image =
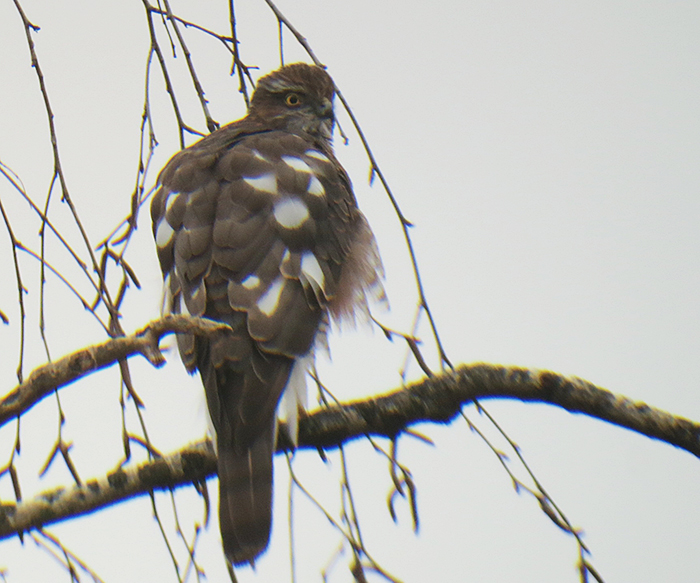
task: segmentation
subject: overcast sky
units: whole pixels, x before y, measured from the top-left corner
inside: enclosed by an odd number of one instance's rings
[[[700,419],[697,365],[700,352],[700,65],[700,4],[684,2],[624,2],[472,1],[426,2],[286,0],[278,5],[307,39],[349,101],[412,228],[426,293],[448,354],[454,363],[481,361],[547,369],[584,378],[602,387],[694,420]],[[447,426],[419,426],[436,447],[405,437],[399,442],[399,458],[412,472],[418,490],[419,534],[412,533],[409,507],[399,500],[395,526],[385,504],[392,483],[384,460],[363,440],[346,447],[347,461],[366,546],[381,566],[402,581],[547,582],[577,581],[575,541],[552,524],[529,495],[517,495],[495,456],[462,419]],[[521,448],[535,474],[572,523],[584,530],[592,564],[608,583],[696,580],[698,571],[700,463],[689,454],[623,429],[552,407],[501,401],[485,405]],[[68,188],[94,247],[128,212],[136,175],[149,36],[142,3],[24,0],[22,6],[40,32],[32,34],[50,96]],[[53,168],[46,117],[19,16],[12,2],[0,4],[0,160],[19,175],[30,197],[43,208]],[[107,582],[177,580],[147,497],[49,529]],[[61,391],[65,440],[74,442],[72,456],[83,479],[102,476],[122,459],[118,371],[110,368]],[[368,185],[368,162],[345,114],[337,113],[350,145],[336,137],[336,152],[353,179],[358,200],[375,231],[385,263],[391,312],[376,315],[390,326],[409,332],[415,310],[415,290],[399,225],[378,182]],[[188,377],[172,352],[165,370],[155,371],[139,358],[130,361],[152,441],[168,453],[204,435],[206,426],[200,380]],[[333,361],[319,361],[322,377],[341,400],[377,394],[400,386],[405,347],[365,327],[332,336]],[[333,563],[343,539],[298,491],[294,495],[294,526],[298,581],[321,581],[320,570],[331,563],[330,582],[350,581],[348,551]],[[58,434],[56,399],[47,399],[23,419],[18,469],[25,498],[72,480],[57,462],[42,479],[36,477]],[[225,124],[245,114],[236,79],[228,76],[230,57],[218,41],[191,29],[185,34],[214,118]],[[103,331],[55,276],[48,275],[45,326],[52,359],[105,337]],[[161,279],[145,210],[126,256],[138,274],[143,288],[129,290],[123,312],[123,328],[133,332],[158,315]],[[236,4],[241,55],[256,77],[279,66],[276,19],[262,0]],[[0,308],[12,321],[0,327],[0,394],[16,386],[19,311],[9,242],[4,225],[0,230]],[[255,571],[241,569],[239,581],[289,581],[288,473],[284,457],[276,463],[276,497],[272,544]],[[11,583],[70,580],[27,536],[0,543],[0,569]],[[339,508],[341,459],[334,452],[324,464],[313,451],[296,456],[295,471],[336,516]],[[146,184],[178,148],[173,114],[156,64],[149,94],[158,143]],[[26,373],[46,360],[38,329],[39,273],[35,261],[21,254],[28,303]],[[174,61],[162,26],[156,23],[187,124],[207,131],[180,52]],[[7,181],[0,179],[0,197],[20,241],[38,251],[39,222]],[[226,35],[227,2],[172,2],[173,12]],[[210,582],[226,580],[215,513],[196,550]],[[192,488],[177,493],[179,519],[189,538],[204,509]],[[90,288],[53,238],[47,256],[88,296]],[[80,239],[56,190],[49,213],[83,255]],[[170,498],[158,495],[158,508],[182,565],[187,557],[173,530]],[[17,426],[0,429],[0,468],[10,457]],[[506,445],[472,406],[464,411],[504,450]],[[285,61],[309,60],[286,33]],[[438,366],[428,328],[418,329],[431,366]],[[15,499],[8,475],[0,477],[0,500]],[[129,429],[139,431],[130,407]]]

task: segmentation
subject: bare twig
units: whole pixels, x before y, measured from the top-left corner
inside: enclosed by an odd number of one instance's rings
[[[21,242],[16,242],[16,248],[22,251],[31,257],[39,261],[41,265],[49,270],[53,274],[77,297],[81,304],[86,310],[90,311],[103,328],[103,329],[109,333],[109,328],[102,320],[97,311],[92,308],[85,298],[83,298],[79,291],[71,284],[61,272],[55,268],[37,253],[26,247]]]
[[[179,129],[179,140],[181,149],[185,149],[185,132],[201,136],[204,134],[192,128],[185,123],[182,117],[175,93],[160,45],[158,43],[152,16],[154,12],[148,0],[142,0],[146,11],[150,38],[151,41],[150,48],[151,53],[155,53],[159,63],[168,94],[170,98]],[[162,14],[162,10],[156,13]]]
[[[98,246],[98,250],[110,243],[114,246],[124,243],[120,254],[122,257],[125,252],[130,238],[137,226],[138,220],[138,214],[141,207],[155,191],[155,186],[144,196],[146,176],[158,142],[156,137],[150,110],[150,81],[151,67],[154,51],[149,49],[146,65],[143,112],[141,119],[138,161],[135,185],[131,198],[131,206],[129,215],[121,222],[113,230]],[[144,162],[144,143],[146,139],[146,127],[148,127],[148,151]],[[117,235],[125,225],[127,227],[124,233],[118,236]]]
[[[370,162],[370,175],[379,177],[381,183],[400,221],[409,253],[419,296],[419,304],[426,314],[428,318],[442,364],[452,367],[440,339],[435,322],[426,297],[409,229],[412,225],[403,214],[393,193],[386,179],[377,162],[358,121],[344,96],[336,84],[335,88],[336,94],[348,114],[364,148]],[[325,68],[313,51],[307,40],[291,23],[282,13],[272,0],[265,0],[279,22],[285,25],[317,66]]]
[[[45,530],[39,532],[41,538],[33,534],[32,537],[35,543],[44,549],[58,560],[70,574],[72,581],[81,581],[72,563],[74,563],[89,576],[96,583],[104,583],[102,579],[83,561],[76,555],[66,548],[64,544],[54,535]],[[51,547],[44,542],[44,540],[48,541],[52,545],[57,548],[61,555],[64,555],[62,560]]]
[[[231,71],[232,75],[236,70],[239,80],[239,91],[242,95],[246,104],[246,108],[250,108],[250,100],[247,89],[246,82],[246,76],[254,88],[254,84],[248,68],[240,59],[239,47],[239,43],[236,32],[236,20],[234,6],[234,0],[229,0],[229,16],[231,32],[231,36],[233,43],[233,61]]]
[[[219,128],[219,123],[213,119],[210,113],[207,100],[205,94],[198,77],[192,60],[190,52],[178,25],[179,20],[174,17],[168,0],[163,0],[166,11],[166,16],[171,23],[183,52],[185,59],[194,87],[205,117],[207,127],[211,133]]]
[[[401,583],[401,581],[395,578],[383,569],[380,566],[369,554],[362,544],[355,539],[352,525],[348,523],[349,531],[345,531],[341,524],[337,522],[313,495],[298,479],[292,467],[290,455],[287,455],[287,461],[291,479],[293,484],[317,507],[330,523],[343,537],[351,547],[358,563],[360,554],[368,559],[371,568],[393,583]]]
[[[370,316],[372,321],[378,326],[389,340],[392,340],[394,335],[399,336],[404,339],[407,344],[410,354],[412,354],[420,368],[428,377],[433,376],[433,374],[421,352],[419,346],[422,342],[412,334],[406,334],[387,327],[377,320],[374,316]],[[404,369],[402,372],[402,378],[405,378],[406,368],[404,365]]]
[[[87,235],[70,196],[60,160],[57,134],[54,122],[54,116],[50,102],[42,70],[39,63],[31,33],[38,31],[38,27],[30,22],[23,10],[18,0],[13,0],[24,26],[26,38],[30,53],[32,67],[36,72],[49,124],[54,166],[54,172],[49,190],[43,215],[48,217],[48,206],[53,185],[57,179],[61,188],[62,200],[68,205],[74,221],[83,240],[93,268],[97,273],[98,269],[98,263]],[[102,292],[102,299],[110,314],[110,329],[116,334],[122,334],[115,307],[112,302],[105,282],[101,280],[99,285]],[[42,227],[41,231],[42,243],[42,276],[41,287],[43,295],[43,257],[44,231]],[[43,315],[43,299],[40,307]]]
[[[511,448],[515,453],[535,485],[534,489],[528,486],[517,477],[509,465],[509,458],[504,452],[496,448],[493,444],[479,428],[467,418],[463,411],[462,415],[470,429],[478,435],[496,456],[499,462],[509,476],[517,493],[524,491],[536,499],[543,513],[550,518],[552,522],[568,534],[574,537],[577,543],[579,558],[579,568],[583,565],[589,565],[584,556],[590,552],[583,540],[582,532],[578,529],[573,527],[564,513],[547,492],[531,470],[521,453],[520,449],[487,412],[480,408],[478,409],[486,414],[489,420],[506,440]]]
[[[161,537],[165,545],[174,568],[178,583],[183,583],[183,580],[178,562],[164,526],[157,508],[154,491],[152,489],[149,493],[153,516],[157,523]]]
[[[265,0],[280,24],[284,24],[290,31],[299,43],[306,51],[312,59],[314,63],[318,66],[325,68],[318,59],[312,49],[307,40],[291,23],[282,13],[272,0]]]
[[[0,173],[3,174],[42,221],[42,226],[48,226],[51,231],[70,255],[84,273],[94,289],[99,290],[98,285],[92,278],[85,263],[77,254],[63,236],[39,207],[34,202],[28,195],[19,178],[6,166],[0,161]]]
[[[207,28],[188,20],[182,18],[172,13],[169,9],[163,10],[157,7],[151,6],[149,11],[162,15],[167,15],[168,19],[182,23],[187,28],[193,28],[210,36],[220,41],[229,52],[233,54],[232,46],[233,42],[232,38],[215,32]]]
[[[15,273],[15,277],[18,293],[18,302],[20,313],[20,332],[19,353],[18,366],[16,370],[16,374],[19,382],[23,382],[23,369],[25,345],[25,321],[26,315],[23,295],[27,292],[23,284],[17,251],[20,245],[14,234],[9,218],[5,210],[1,200],[0,201],[0,210],[10,241]],[[6,168],[3,164],[0,169],[7,178],[7,175],[4,170]]]

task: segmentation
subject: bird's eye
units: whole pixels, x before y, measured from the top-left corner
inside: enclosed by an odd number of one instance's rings
[[[285,102],[288,106],[292,106],[292,107],[296,106],[300,104],[301,100],[298,94],[294,93],[288,93],[285,98]]]

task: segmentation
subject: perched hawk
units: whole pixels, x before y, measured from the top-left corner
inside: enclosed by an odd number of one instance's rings
[[[276,437],[276,409],[284,391],[305,393],[305,376],[314,345],[324,342],[330,316],[337,320],[366,310],[367,294],[380,295],[382,269],[374,238],[365,218],[357,208],[349,177],[334,156],[332,145],[334,84],[324,69],[299,63],[285,66],[260,79],[247,116],[216,131],[174,156],[160,173],[151,212],[158,255],[164,278],[167,311],[201,316],[227,323],[233,329],[208,338],[180,335],[177,340],[183,362],[190,372],[200,371],[217,440],[221,537],[226,558],[233,564],[251,563],[267,547],[271,530],[272,460]],[[297,405],[292,398],[294,420]]]

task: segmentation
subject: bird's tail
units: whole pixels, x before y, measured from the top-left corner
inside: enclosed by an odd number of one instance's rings
[[[271,528],[271,516],[272,508],[274,427],[270,427],[268,431],[263,431],[243,449],[227,442],[228,437],[224,431],[217,435],[218,447],[219,500],[220,508],[220,527],[224,551],[228,560],[235,565],[247,563],[253,564],[254,560],[268,545]]]
[[[233,330],[196,343],[197,367],[200,371],[205,389],[210,417],[216,433],[219,483],[219,511],[220,529],[224,551],[228,561],[234,565],[251,563],[266,549],[270,537],[272,513],[273,457],[275,442],[276,418],[275,411],[282,392],[289,378],[293,360],[286,356],[261,353],[247,332],[245,320],[234,319],[228,322]]]

